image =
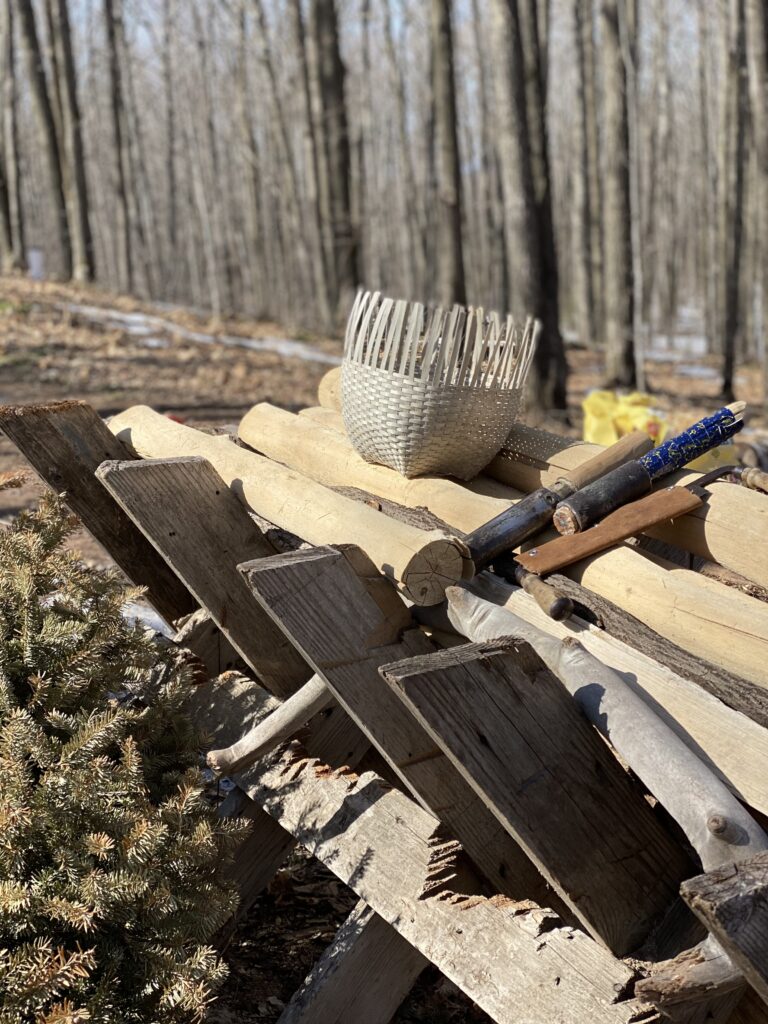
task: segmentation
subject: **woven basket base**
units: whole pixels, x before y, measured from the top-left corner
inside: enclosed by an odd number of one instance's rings
[[[430,474],[448,475],[467,480],[475,476],[489,463],[506,441],[518,413],[522,396],[520,390],[446,385],[435,387],[429,382],[389,373],[377,368],[346,362],[342,371],[342,407],[345,426],[355,448],[366,461],[389,466],[408,478]]]

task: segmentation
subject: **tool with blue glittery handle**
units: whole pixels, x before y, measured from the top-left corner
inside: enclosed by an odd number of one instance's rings
[[[722,408],[639,458],[616,469],[578,491],[557,505],[552,522],[560,534],[573,534],[586,529],[623,505],[649,492],[657,480],[675,471],[728,440],[743,427],[742,415],[746,402],[736,402]]]

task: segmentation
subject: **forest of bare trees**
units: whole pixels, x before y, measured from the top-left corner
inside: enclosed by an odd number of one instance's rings
[[[535,373],[538,401],[553,409],[565,407],[566,363],[563,336],[605,349],[606,383],[643,384],[643,353],[657,336],[674,338],[682,314],[696,324],[722,362],[722,393],[732,397],[735,365],[747,360],[763,363],[768,243],[768,20],[766,0],[0,0],[0,255],[4,272],[23,269],[33,249],[42,253],[46,275],[225,313],[242,313],[324,331],[339,327],[360,284],[403,297],[472,304],[538,316],[544,324]]]

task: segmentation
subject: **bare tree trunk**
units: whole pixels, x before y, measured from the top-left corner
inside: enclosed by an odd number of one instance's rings
[[[120,0],[104,0],[104,15],[107,29],[109,81],[117,177],[116,188],[119,214],[118,221],[118,244],[122,252],[122,285],[129,294],[134,290],[132,231],[129,202],[128,142],[125,136],[125,110],[118,41],[117,19],[122,16],[119,8]]]
[[[310,31],[314,41],[317,71],[318,94],[323,124],[333,243],[334,291],[331,296],[331,306],[338,317],[345,318],[359,280],[359,241],[355,233],[352,220],[350,184],[351,172],[351,154],[345,96],[345,68],[341,58],[335,0],[312,0],[310,11]]]
[[[528,135],[538,239],[539,262],[537,266],[538,302],[535,311],[543,326],[534,360],[534,384],[539,404],[550,409],[565,410],[567,406],[566,390],[567,366],[559,322],[559,277],[554,232],[549,154],[549,141],[546,117],[546,53],[549,41],[539,26],[537,0],[516,0],[525,62],[526,85],[525,90],[526,118]]]
[[[53,0],[55,7],[53,11],[53,25],[56,36],[55,52],[59,53],[58,65],[61,82],[62,126],[69,166],[67,178],[68,204],[72,226],[73,279],[82,282],[95,280],[95,268],[93,242],[90,220],[90,208],[86,176],[81,113],[77,90],[77,81],[67,0]]]
[[[7,27],[3,51],[4,67],[2,85],[2,135],[11,224],[12,248],[10,269],[21,270],[26,268],[26,251],[24,211],[21,190],[17,105],[17,70],[13,0],[0,0]]]
[[[764,334],[768,301],[768,108],[768,14],[764,0],[747,0],[746,7],[747,47],[752,126],[757,160],[755,222],[758,240],[755,312],[758,323],[755,332],[758,343],[758,356],[762,368],[763,405],[768,404],[768,363],[766,355]]]
[[[575,275],[577,279],[579,298],[579,330],[582,341],[590,347],[594,346],[597,336],[592,247],[592,217],[590,176],[597,171],[590,163],[589,140],[589,109],[587,99],[588,92],[585,35],[592,32],[591,13],[589,6],[585,12],[583,0],[573,0],[572,10],[576,46],[578,118],[577,123],[578,151],[578,165],[574,179],[576,235],[577,241]]]
[[[164,0],[163,15],[163,80],[165,107],[165,160],[166,182],[166,226],[168,245],[168,263],[165,278],[165,287],[172,295],[175,290],[177,279],[176,269],[177,265],[176,252],[178,240],[177,226],[178,222],[178,210],[176,168],[176,141],[173,46],[175,13],[175,0]]]
[[[472,0],[473,41],[479,77],[480,135],[482,153],[481,216],[485,227],[484,236],[488,241],[487,255],[489,264],[487,285],[488,293],[487,303],[506,311],[509,307],[507,257],[504,237],[503,206],[500,177],[499,157],[493,125],[492,94],[493,85],[490,79],[490,69],[483,33],[479,0]]]
[[[9,149],[4,133],[0,132],[0,267],[5,274],[14,269],[14,253],[10,187],[10,174],[9,165],[14,155]],[[14,72],[10,61],[8,41],[12,28],[9,8],[5,2],[0,7],[0,96],[3,112],[5,104],[8,79]]]
[[[723,352],[722,391],[726,401],[733,400],[733,380],[740,322],[739,309],[739,289],[742,249],[745,146],[747,99],[745,76],[745,19],[744,0],[728,0],[729,19],[728,58],[726,78],[725,127],[721,141],[722,149],[721,159],[725,174],[721,205],[721,244],[724,255],[723,292],[722,306],[723,314]]]
[[[416,177],[413,152],[408,129],[405,79],[402,66],[395,47],[392,0],[386,0],[385,41],[394,82],[397,128],[404,180],[404,199],[405,221],[401,229],[408,298],[415,299],[423,288],[426,274],[426,256],[425,225],[422,206],[418,201]]]
[[[288,6],[299,55],[299,71],[301,79],[302,117],[302,127],[305,155],[305,181],[307,201],[310,208],[310,219],[314,228],[313,267],[315,288],[318,306],[319,325],[328,330],[331,324],[326,262],[323,242],[322,215],[319,182],[320,177],[317,139],[312,117],[312,102],[309,66],[301,4],[301,0],[289,0]]]
[[[47,164],[56,216],[62,275],[67,281],[72,275],[72,248],[64,188],[63,164],[59,140],[56,132],[55,119],[47,84],[32,0],[16,0],[25,47],[29,81],[35,110],[40,127],[45,160]]]
[[[705,316],[708,350],[715,350],[720,321],[718,310],[719,292],[719,271],[717,217],[718,171],[717,160],[712,151],[710,119],[712,96],[708,11],[706,5],[701,5],[698,12],[699,84],[701,111],[701,146],[702,160],[705,171],[704,239],[705,295]]]
[[[635,369],[633,327],[634,307],[634,283],[631,236],[632,211],[630,198],[629,135],[625,66],[621,45],[618,4],[627,0],[602,0],[602,29],[601,50],[603,73],[603,104],[605,139],[604,222],[604,240],[606,376],[609,384],[627,387],[635,385]]]
[[[586,121],[586,134],[588,159],[591,221],[590,227],[591,235],[590,243],[591,259],[592,292],[595,311],[596,337],[603,338],[604,312],[603,248],[604,244],[603,221],[603,179],[600,155],[598,124],[598,106],[594,33],[594,0],[587,0],[585,16],[582,22],[582,37],[584,57],[584,74]]]
[[[466,292],[462,243],[462,195],[456,119],[456,104],[450,0],[430,0],[430,32],[432,56],[432,86],[435,108],[435,130],[438,212],[437,228],[436,299],[441,305],[449,307],[455,302],[462,303],[466,302]]]

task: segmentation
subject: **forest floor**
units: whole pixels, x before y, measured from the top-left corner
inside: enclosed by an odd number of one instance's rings
[[[325,372],[341,358],[341,341],[319,336],[288,336],[278,325],[239,318],[215,322],[200,314],[172,307],[152,305],[98,291],[0,277],[0,404],[41,403],[65,399],[85,399],[106,417],[134,404],[146,404],[192,425],[235,424],[253,403],[268,401],[293,411],[316,403],[317,384]],[[297,853],[278,875],[239,928],[227,951],[232,973],[210,1019],[217,1024],[267,1024],[274,1021],[354,904],[355,896],[319,864]],[[669,354],[659,342],[645,366],[653,407],[677,429],[718,407],[719,391],[717,359],[699,354],[695,328],[682,324],[680,351]],[[397,1015],[397,1024],[474,1024],[490,1020],[434,969],[427,970]],[[585,348],[569,347],[569,423],[527,415],[527,421],[580,437],[583,397],[601,383],[601,353]],[[761,373],[748,365],[736,377],[736,395],[749,403],[747,426],[753,437],[764,441],[768,424],[761,408]],[[33,475],[21,488],[0,492],[0,523],[35,503],[43,487]],[[108,565],[108,554],[82,530],[71,542],[91,565]],[[0,474],[24,465],[11,442],[0,434]]]

